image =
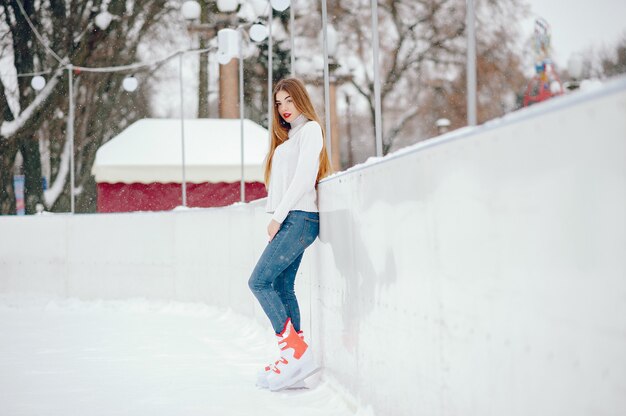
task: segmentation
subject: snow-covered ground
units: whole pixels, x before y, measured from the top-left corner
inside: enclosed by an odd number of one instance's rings
[[[275,393],[257,388],[255,384],[256,372],[273,354],[273,335],[256,322],[235,313],[199,304],[160,302],[137,299],[122,301],[83,301],[72,299],[53,299],[30,296],[0,295],[0,415],[26,415],[108,415],[204,415],[363,415],[371,413],[361,407],[337,385],[318,376],[306,380],[310,389],[292,390]]]

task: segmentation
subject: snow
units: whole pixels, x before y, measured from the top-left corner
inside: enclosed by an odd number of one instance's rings
[[[97,182],[150,183],[154,182],[169,183],[182,182],[182,156],[181,119],[144,119],[136,122],[98,149],[92,170]],[[238,181],[241,177],[241,140],[239,119],[184,119],[186,181],[200,183],[205,182]],[[269,137],[266,129],[250,120],[244,120],[244,145],[245,179],[249,181],[263,181],[263,164],[268,149]]]
[[[371,409],[360,406],[336,383],[314,376],[307,380],[308,389],[291,390],[275,393],[255,387],[256,372],[271,359],[275,341],[272,332],[255,321],[229,311],[198,304],[151,301],[136,299],[120,301],[90,301],[7,294],[0,296],[0,331],[3,335],[0,345],[0,414],[17,416],[24,415],[172,415],[273,415],[372,415]]]

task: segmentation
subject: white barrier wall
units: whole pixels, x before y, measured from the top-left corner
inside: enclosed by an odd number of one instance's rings
[[[390,155],[381,161],[331,177],[320,184],[321,234],[302,260],[297,285],[304,326],[328,375],[337,379],[381,415],[617,415],[626,413],[626,112],[626,80],[622,79],[596,92],[552,100],[474,130],[455,132]],[[24,218],[0,218],[0,292],[39,292],[86,298],[144,297],[203,302],[228,307],[268,323],[248,289],[247,280],[266,243],[267,216],[261,202],[230,207],[166,213],[43,216]]]
[[[602,90],[557,100],[521,112],[473,131],[457,132],[390,156],[373,165],[342,174],[320,184],[321,240],[314,264],[313,326],[328,371],[383,415],[510,415],[626,415],[626,79],[620,80]]]
[[[254,315],[269,328],[269,323],[248,288],[247,281],[267,241],[266,227],[270,216],[264,213],[264,199],[251,203],[227,207],[168,212],[83,215],[49,215],[22,217],[0,217],[0,292],[49,294],[58,296],[88,299],[118,299],[137,297],[168,300],[205,302],[216,306],[229,307],[240,313]],[[310,259],[304,258],[299,271],[303,306],[309,308],[308,272]]]

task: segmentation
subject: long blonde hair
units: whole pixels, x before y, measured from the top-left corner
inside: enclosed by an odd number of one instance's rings
[[[287,78],[279,81],[276,85],[273,92],[274,103],[278,91],[284,91],[290,95],[297,110],[303,114],[308,119],[317,122],[322,129],[323,145],[319,158],[319,167],[315,185],[323,178],[332,173],[332,167],[326,150],[325,133],[319,118],[312,104],[309,96],[303,83],[299,79],[293,78]],[[268,189],[270,180],[273,156],[276,148],[281,144],[288,139],[288,133],[291,126],[283,120],[279,113],[276,105],[274,104],[272,130],[270,148],[266,158],[264,178],[266,189]]]

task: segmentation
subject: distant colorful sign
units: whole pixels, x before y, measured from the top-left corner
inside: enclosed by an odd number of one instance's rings
[[[25,175],[14,175],[14,189],[16,204],[16,215],[25,215],[26,211],[25,210],[25,198],[24,194],[25,186]]]
[[[551,57],[551,30],[549,24],[543,19],[539,18],[535,22],[534,38],[535,70],[536,74],[531,80],[528,85],[525,92],[523,105],[528,106],[548,99],[554,96],[563,94],[563,88],[560,80],[555,70]]]

